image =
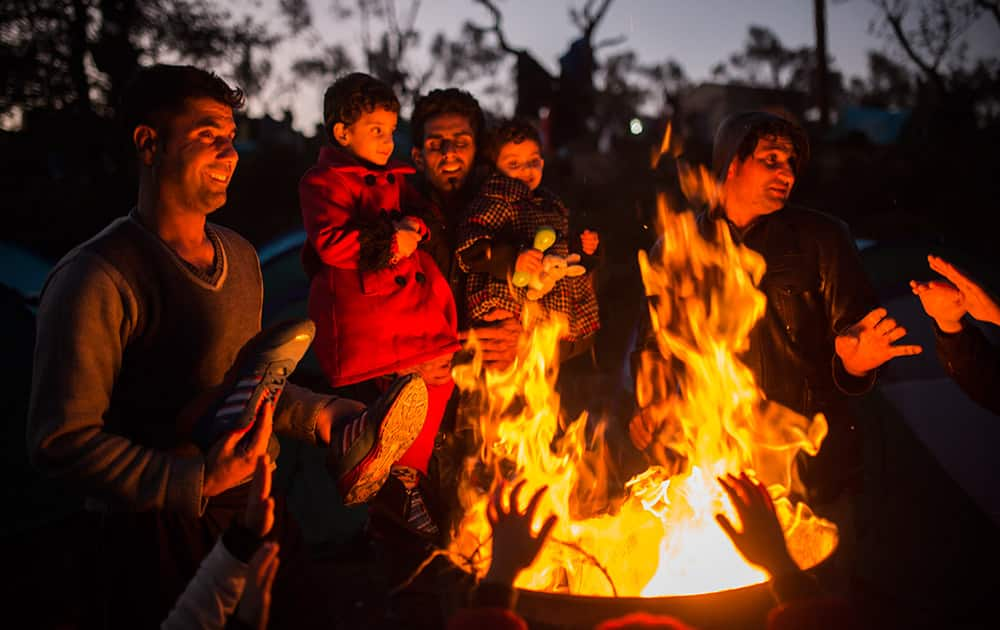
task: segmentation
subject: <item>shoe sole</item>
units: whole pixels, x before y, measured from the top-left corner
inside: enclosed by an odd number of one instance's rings
[[[361,464],[362,471],[358,479],[345,494],[344,501],[345,505],[352,505],[365,502],[381,488],[389,474],[392,465],[413,443],[424,425],[428,404],[426,385],[421,378],[414,378],[404,385],[383,418],[376,443],[372,450]]]

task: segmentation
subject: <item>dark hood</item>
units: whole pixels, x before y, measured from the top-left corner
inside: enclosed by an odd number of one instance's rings
[[[795,144],[800,154],[796,169],[799,173],[808,156],[808,141],[804,133],[797,124],[777,115],[763,111],[745,111],[732,114],[724,119],[717,129],[713,144],[712,161],[712,172],[719,184],[724,182],[727,170],[741,143],[753,130],[762,128],[773,129],[778,128],[795,129],[801,137],[797,138],[793,137],[793,141],[798,140],[805,145]]]

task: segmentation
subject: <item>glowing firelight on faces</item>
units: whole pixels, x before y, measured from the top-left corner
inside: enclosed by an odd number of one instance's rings
[[[762,399],[750,371],[735,357],[746,347],[748,332],[763,312],[766,298],[755,288],[765,270],[762,257],[733,243],[721,228],[710,241],[700,236],[691,212],[673,212],[659,199],[659,242],[649,255],[641,250],[638,256],[658,352],[643,352],[636,384],[636,398],[656,425],[654,448],[679,455],[679,472],[654,465],[627,482],[624,494],[610,487],[603,422],[561,417],[559,396],[554,387],[558,369],[557,346],[566,321],[547,317],[528,303],[517,361],[506,371],[483,370],[480,357],[453,372],[457,385],[473,396],[461,415],[470,420],[479,450],[466,466],[458,491],[465,513],[450,546],[454,555],[472,560],[472,569],[481,574],[487,569],[490,529],[484,513],[490,489],[503,479],[526,478],[522,498],[544,485],[550,488],[537,512],[536,529],[553,512],[560,519],[534,564],[518,576],[517,587],[531,590],[601,596],[659,596],[704,593],[763,582],[768,576],[745,561],[714,519],[720,512],[739,522],[716,477],[750,470],[769,487],[793,557],[804,568],[826,559],[836,545],[836,526],[812,515],[804,503],[792,504],[787,497],[791,490],[802,491],[793,461],[800,450],[814,455],[826,434],[823,416],[810,420]],[[687,198],[714,199],[713,181],[703,169],[681,168]],[[660,151],[669,149],[669,126]]]

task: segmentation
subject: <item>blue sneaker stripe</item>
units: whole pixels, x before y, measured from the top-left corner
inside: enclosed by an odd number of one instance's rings
[[[234,389],[251,388],[251,389],[255,388],[257,384],[261,382],[262,378],[262,375],[255,375],[257,376],[246,377],[242,379],[235,385]]]
[[[217,417],[221,417],[231,415],[237,415],[242,413],[246,405],[231,405],[220,408],[216,415]]]
[[[250,399],[253,394],[253,390],[244,390],[242,391],[238,391],[233,393],[225,399],[224,404],[238,403],[244,403]]]

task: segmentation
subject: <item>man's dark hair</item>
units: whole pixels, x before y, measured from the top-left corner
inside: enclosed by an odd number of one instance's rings
[[[475,97],[466,91],[454,87],[443,89],[435,89],[417,99],[414,106],[410,121],[412,147],[422,147],[425,137],[425,125],[427,121],[440,115],[451,114],[464,116],[469,120],[472,128],[474,139],[478,145],[485,126],[485,118],[481,107]]]
[[[236,110],[243,109],[246,100],[244,92],[239,88],[232,88],[216,74],[188,65],[156,64],[139,70],[129,83],[125,91],[118,114],[130,133],[139,125],[147,125],[161,131],[169,119],[183,110],[188,99],[211,98]]]
[[[323,109],[324,127],[329,141],[335,143],[332,133],[334,125],[338,122],[348,126],[354,123],[364,114],[373,112],[379,107],[398,114],[400,110],[400,102],[390,86],[384,82],[368,74],[355,72],[340,77],[328,87],[324,94]]]
[[[730,163],[735,159],[742,161],[753,154],[759,140],[770,137],[787,139],[792,143],[794,152],[792,163],[796,176],[801,173],[810,156],[809,138],[802,126],[787,118],[765,111],[750,111],[732,114],[721,123],[716,134],[713,146],[713,171],[719,181],[724,181]]]
[[[509,143],[519,144],[528,140],[534,141],[541,150],[542,144],[540,133],[534,124],[524,117],[515,117],[501,122],[493,129],[488,132],[485,140],[483,153],[490,163],[495,163],[503,146]]]

